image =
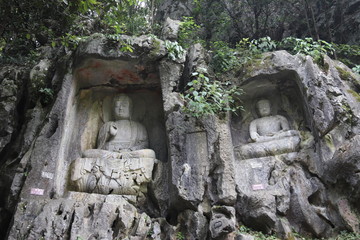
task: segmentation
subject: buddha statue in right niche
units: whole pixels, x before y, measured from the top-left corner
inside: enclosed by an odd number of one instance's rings
[[[246,159],[263,157],[276,155],[298,151],[300,140],[299,132],[296,130],[291,130],[288,121],[284,116],[279,115],[271,116],[271,105],[269,100],[265,99],[261,99],[256,104],[256,108],[257,112],[260,117],[250,122],[249,131],[251,142],[242,146],[235,150],[240,159]]]

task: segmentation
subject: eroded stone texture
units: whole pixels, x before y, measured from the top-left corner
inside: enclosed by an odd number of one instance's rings
[[[132,101],[127,95],[123,94],[114,97],[113,102],[113,114],[116,120],[107,122],[101,127],[98,135],[97,144],[98,149],[88,149],[83,152],[83,158],[79,158],[72,163],[71,170],[71,180],[76,187],[77,191],[93,193],[135,195],[141,192],[146,192],[146,183],[150,182],[155,161],[155,152],[151,149],[147,149],[149,145],[149,141],[145,127],[141,123],[131,120],[132,114]]]
[[[327,236],[342,228],[358,231],[355,205],[342,194],[343,200],[339,202],[339,193],[345,189],[358,199],[356,188],[358,180],[356,162],[352,160],[349,168],[345,167],[351,161],[345,159],[356,159],[357,154],[349,149],[357,149],[356,139],[351,136],[358,133],[359,106],[355,99],[347,93],[359,90],[351,83],[346,83],[339,78],[337,68],[347,68],[327,58],[325,60],[329,67],[327,71],[322,70],[308,57],[292,56],[282,51],[267,54],[262,60],[260,65],[254,65],[249,68],[247,81],[242,82],[246,95],[243,101],[245,112],[239,117],[233,117],[232,126],[233,142],[235,146],[237,172],[236,177],[238,195],[237,210],[243,222],[255,228],[267,231],[275,229],[284,236],[289,236],[289,226],[301,232],[311,234],[315,236]],[[245,147],[252,137],[249,130],[251,121],[255,118],[254,101],[263,98],[271,99],[274,105],[271,115],[282,115],[289,121],[290,129],[298,130],[301,141],[293,153],[281,154],[277,146],[263,141],[264,149],[263,155],[253,155],[253,159],[244,160],[237,149],[245,148],[250,152],[258,150]],[[357,76],[352,75],[352,82],[359,80]],[[290,143],[285,141],[281,144],[280,149]],[[338,174],[339,169],[344,169],[345,174]],[[285,217],[287,222],[279,221],[280,217]],[[339,186],[328,184],[326,180],[332,184],[336,182]]]
[[[358,208],[359,195],[358,152],[359,119],[360,106],[356,100],[358,77],[354,75],[351,81],[341,81],[337,67],[349,70],[344,66],[325,57],[329,70],[321,70],[310,58],[299,55],[293,56],[283,51],[266,54],[231,81],[245,90],[241,100],[244,110],[236,116],[226,114],[196,119],[182,113],[183,99],[181,95],[192,73],[202,68],[209,68],[205,51],[198,43],[189,49],[187,57],[173,61],[167,58],[163,41],[146,36],[136,37],[122,36],[126,40],[133,40],[134,53],[119,51],[119,44],[101,35],[94,35],[79,46],[69,69],[56,77],[62,84],[53,106],[45,121],[42,129],[31,144],[31,149],[23,157],[22,166],[28,165],[25,184],[21,191],[21,197],[10,233],[10,239],[23,238],[73,239],[94,237],[108,239],[118,238],[131,239],[142,239],[146,235],[156,239],[170,239],[182,234],[190,239],[194,238],[203,239],[212,237],[222,239],[236,239],[236,223],[240,222],[259,230],[278,233],[283,237],[291,237],[292,228],[302,233],[324,238],[344,229],[359,231]],[[71,191],[71,161],[80,158],[77,173],[82,173],[81,169],[90,175],[103,174],[103,180],[112,174],[117,174],[116,169],[135,166],[140,168],[144,163],[128,164],[125,155],[152,148],[160,162],[154,166],[153,171],[145,171],[147,187],[142,197],[92,194]],[[135,111],[131,121],[142,123],[147,130],[149,146],[115,153],[110,140],[105,138],[104,145],[98,149],[98,133],[104,123],[115,122],[109,111],[111,99],[120,92],[130,93]],[[275,134],[281,131],[295,131],[290,137],[296,138],[291,147],[279,150],[289,139],[272,144],[268,141],[254,142],[264,145],[264,154],[239,157],[236,150],[252,142],[250,127],[252,121],[259,118],[255,110],[256,101],[263,98],[271,99],[271,114],[277,124],[288,122],[266,131],[259,131],[260,135]],[[116,181],[107,185],[102,182],[100,193],[109,193]],[[20,191],[22,179],[19,175],[13,182],[14,192]],[[110,159],[102,159],[103,150],[109,152]],[[117,124],[110,124],[108,129],[122,127]],[[124,181],[120,181],[122,186],[128,185]],[[82,182],[79,186],[90,186]],[[143,181],[132,178],[133,182]],[[100,230],[94,233],[94,227]]]
[[[209,227],[211,234],[212,238],[217,238],[223,236],[225,236],[235,230],[236,219],[235,216],[235,210],[233,207],[221,206],[214,206],[211,211],[211,217],[209,225]]]
[[[127,237],[130,239],[144,239],[151,227],[151,218],[144,213],[139,213],[134,206],[121,196],[109,195],[109,196],[81,193],[72,193],[67,199],[62,198],[50,201],[49,203],[40,203],[44,207],[40,209],[37,202],[21,202],[18,206],[17,211],[24,212],[25,216],[34,217],[33,224],[30,230],[27,226],[22,225],[23,221],[20,219],[15,219],[15,228],[10,235],[8,239],[17,239],[21,238],[32,239],[95,239],[124,239]],[[36,216],[27,216],[34,213],[36,213]]]
[[[185,210],[178,216],[178,220],[180,224],[180,226],[178,226],[178,231],[179,231],[184,235],[185,239],[206,239],[207,237],[207,233],[208,223],[207,219],[201,212],[197,212],[190,210]]]
[[[178,20],[174,20],[168,17],[167,17],[162,30],[162,39],[174,41],[175,40],[177,40],[180,27],[180,21]]]

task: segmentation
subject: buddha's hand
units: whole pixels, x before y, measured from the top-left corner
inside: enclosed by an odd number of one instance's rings
[[[251,137],[254,142],[258,141],[260,139],[260,135],[257,133],[253,133],[252,137]]]
[[[130,152],[124,152],[120,153],[121,158],[120,156],[120,158],[123,159],[128,159],[132,158],[132,156]]]
[[[116,136],[117,132],[117,128],[115,124],[112,124],[109,129],[109,132],[111,136]]]

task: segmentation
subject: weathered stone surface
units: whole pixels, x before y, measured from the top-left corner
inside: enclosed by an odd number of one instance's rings
[[[185,210],[185,211],[181,213],[178,217],[179,226],[178,227],[178,231],[182,233],[184,235],[185,239],[206,239],[207,237],[207,227],[208,225],[206,217],[201,213],[190,210]]]
[[[238,234],[236,238],[236,240],[255,240],[255,237],[252,236],[248,234]]]
[[[191,1],[187,0],[183,1],[172,0],[170,1],[166,1],[162,4],[161,5],[157,12],[157,13],[156,17],[161,20],[169,17],[169,18],[177,20],[182,20],[183,15],[184,16],[190,16],[194,3]]]
[[[357,231],[356,217],[353,213],[356,209],[354,202],[344,200],[340,206],[336,199],[342,190],[346,189],[347,193],[351,192],[355,199],[359,199],[356,189],[359,177],[356,173],[356,162],[349,159],[356,159],[357,154],[349,149],[357,149],[356,138],[349,140],[353,134],[358,134],[359,103],[348,93],[358,90],[353,83],[341,81],[339,73],[339,67],[346,71],[350,71],[346,67],[327,58],[325,60],[329,66],[329,70],[323,70],[313,63],[312,58],[299,55],[292,56],[283,51],[266,54],[259,64],[251,65],[248,69],[246,81],[240,82],[243,86],[245,93],[243,101],[245,112],[240,112],[241,116],[232,118],[232,138],[235,146],[246,146],[250,139],[249,126],[256,113],[252,110],[257,99],[265,98],[272,99],[276,105],[271,115],[281,114],[287,118],[292,129],[300,131],[301,142],[296,152],[289,154],[278,155],[274,152],[275,157],[258,158],[265,155],[254,155],[255,158],[244,161],[241,155],[236,155],[236,177],[238,195],[237,204],[237,210],[243,222],[255,228],[267,231],[275,229],[286,237],[289,233],[289,226],[298,231],[316,236],[324,236],[331,235],[335,228],[347,228],[353,231]],[[246,165],[252,162],[262,166],[257,174]],[[283,216],[290,222],[285,224],[278,220]],[[349,73],[352,77],[352,82],[357,82],[360,78]],[[263,153],[271,153],[270,144],[263,145],[270,148]],[[351,162],[349,168],[342,166]],[[339,169],[343,169],[344,173],[338,174]],[[334,187],[333,183],[337,183],[338,187]],[[259,176],[255,179],[252,175]]]
[[[333,157],[326,166],[325,171],[324,178],[329,182],[333,184],[337,184],[338,183],[345,185],[341,186],[350,190],[354,199],[358,199],[360,196],[360,178],[359,174],[360,170],[360,154],[359,150],[360,146],[360,135],[355,135],[336,150]]]
[[[338,68],[349,70],[344,66],[325,57],[329,70],[323,70],[316,65],[311,58],[299,55],[293,56],[284,51],[264,54],[263,58],[249,65],[245,73],[232,81],[246,91],[241,100],[244,110],[236,116],[223,115],[196,119],[182,112],[183,101],[181,94],[194,71],[204,68],[210,69],[205,51],[199,44],[190,48],[186,59],[172,61],[166,57],[166,51],[161,40],[146,36],[134,37],[122,36],[121,40],[132,41],[133,52],[119,51],[120,43],[100,35],[94,35],[78,47],[74,60],[67,63],[69,68],[56,74],[53,81],[61,84],[60,90],[43,126],[38,119],[44,114],[34,108],[32,119],[34,126],[27,125],[24,140],[31,150],[21,149],[23,156],[11,188],[13,197],[21,191],[21,201],[18,205],[9,238],[47,238],[51,239],[102,238],[142,239],[149,234],[155,239],[170,239],[181,233],[188,239],[216,238],[221,239],[236,239],[235,226],[238,221],[264,232],[277,232],[283,237],[291,237],[291,227],[302,233],[324,238],[343,229],[358,231],[357,203],[360,199],[358,155],[360,126],[359,121],[360,106],[356,99],[359,90],[356,84],[360,79],[354,75],[352,80],[342,80]],[[135,100],[136,110],[131,120],[143,123],[149,137],[149,148],[153,149],[160,161],[146,177],[147,188],[141,198],[134,196],[111,196],[72,192],[69,185],[71,160],[78,159],[86,149],[98,151],[96,141],[101,126],[113,119],[107,108],[113,97],[120,92],[129,93]],[[260,118],[254,110],[256,101],[262,98],[272,99],[271,115],[288,122],[289,127],[278,129],[298,132],[296,147],[290,147],[291,151],[273,150],[280,144],[270,145],[263,141],[267,153],[243,158],[236,154],[236,148],[245,146],[252,139],[249,128],[253,120]],[[99,165],[104,173],[108,169],[114,170],[105,161]],[[12,87],[10,76],[0,83]],[[116,157],[115,165],[126,165],[123,160]],[[11,97],[13,87],[2,93]],[[273,134],[277,131],[260,131],[264,135]],[[6,221],[6,213],[1,220]]]
[[[209,228],[211,233],[211,237],[214,238],[222,237],[227,235],[235,230],[236,219],[235,216],[235,210],[233,207],[223,206],[214,206],[211,211],[211,219],[209,224]]]
[[[15,228],[10,234],[9,239],[16,239],[23,237],[30,239],[38,239],[42,238],[47,239],[91,239],[95,238],[100,239],[114,239],[118,238],[123,239],[127,237],[130,239],[144,239],[150,229],[151,225],[150,217],[143,213],[139,213],[135,207],[128,202],[123,197],[112,195],[108,196],[82,193],[71,193],[69,197],[65,199],[62,198],[45,203],[43,207],[39,207],[38,201],[22,202],[18,205],[17,213],[22,212],[16,216],[30,217],[29,215],[35,214],[34,219],[29,225],[23,226],[23,221],[20,219],[15,219]]]
[[[164,23],[161,36],[163,40],[169,40],[173,41],[177,40],[180,27],[180,21],[178,20],[174,20],[168,17],[167,17],[165,22]]]
[[[21,82],[24,81],[23,76],[25,74],[21,69],[19,70],[12,69],[11,67],[5,67],[0,69],[0,96],[1,100],[0,105],[0,153],[7,144],[11,141],[12,135],[16,130],[17,124],[19,120],[18,117],[17,106],[20,101],[22,94],[23,87]]]

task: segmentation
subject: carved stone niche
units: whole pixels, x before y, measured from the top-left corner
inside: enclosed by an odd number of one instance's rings
[[[245,93],[242,99],[242,103],[244,110],[233,116],[231,122],[232,138],[234,147],[236,174],[236,182],[238,189],[244,192],[251,193],[276,190],[279,193],[288,191],[282,185],[280,180],[283,176],[276,179],[271,183],[269,181],[273,169],[281,170],[286,168],[286,165],[296,158],[300,149],[308,144],[312,138],[311,134],[306,130],[310,128],[305,116],[304,106],[299,87],[296,82],[296,74],[292,74],[287,72],[272,75],[257,77],[248,80],[242,87]]]
[[[72,132],[68,140],[72,143],[67,156],[68,161],[64,164],[68,174],[68,181],[64,185],[64,190],[92,193],[128,195],[141,195],[147,191],[147,185],[152,179],[152,172],[157,161],[167,161],[166,135],[164,125],[164,121],[159,79],[156,72],[152,72],[142,76],[133,64],[116,60],[106,60],[92,59],[84,62],[75,72],[79,89],[74,101],[69,126]],[[137,66],[143,70],[147,68],[156,71],[152,68],[147,66]]]
[[[303,106],[297,85],[293,79],[287,79],[284,75],[278,74],[279,75],[270,76],[265,79],[258,78],[252,79],[242,87],[245,93],[242,99],[242,104],[245,109],[232,119],[232,133],[235,155],[238,160],[242,160],[274,156],[298,152],[300,145],[300,132],[306,129],[306,122],[304,118]]]
[[[307,136],[311,139],[311,134],[305,130],[310,128],[305,116],[304,105],[297,82],[297,74],[289,72],[284,72],[273,75],[258,76],[247,81],[241,87],[244,91],[241,103],[245,109],[232,117],[231,124],[232,138],[235,156],[235,178],[238,197],[236,210],[246,223],[254,227],[258,225],[266,226],[270,229],[275,227],[278,213],[285,214],[289,208],[290,196],[289,173],[287,164],[291,163],[295,158],[299,156],[299,152],[307,141]]]

